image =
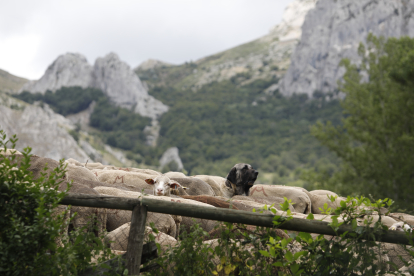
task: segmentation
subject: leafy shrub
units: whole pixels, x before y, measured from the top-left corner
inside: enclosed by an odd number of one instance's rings
[[[81,271],[89,266],[93,256],[101,252],[100,260],[110,257],[110,250],[105,248],[101,241],[101,237],[97,237],[91,232],[86,231],[86,228],[78,229],[66,235],[67,227],[70,222],[67,218],[69,210],[59,211],[58,204],[67,193],[69,185],[65,191],[59,192],[58,188],[65,173],[65,167],[61,159],[60,166],[47,176],[44,172],[39,179],[34,179],[32,173],[28,170],[30,166],[30,148],[26,148],[19,157],[15,154],[5,155],[5,151],[0,151],[0,275],[77,275]],[[9,144],[13,150],[17,140],[15,136],[7,141],[3,130],[0,130],[0,147],[6,150]]]
[[[153,270],[148,274],[152,275],[171,275],[172,272],[175,275],[191,276],[194,275],[211,275],[214,269],[212,263],[205,261],[211,258],[212,249],[202,242],[203,240],[208,234],[197,224],[191,227],[189,234],[184,230],[179,237],[181,241],[177,247],[171,248],[165,252],[163,256],[149,263],[149,265],[157,264],[158,268]],[[160,252],[161,250],[159,244],[157,244]],[[155,240],[153,236],[151,240]]]
[[[210,242],[202,242],[216,237],[211,237],[197,225],[193,227],[189,233],[184,233],[176,247],[170,248],[160,257],[152,262],[159,265],[158,269],[146,273],[148,275],[284,275],[310,276],[315,275],[398,275],[389,271],[394,265],[386,259],[387,251],[381,242],[380,236],[387,227],[382,224],[381,219],[373,224],[372,218],[358,224],[356,220],[366,215],[378,212],[384,207],[390,207],[393,202],[389,199],[372,201],[365,197],[355,198],[349,197],[341,202],[339,207],[333,210],[325,206],[322,210],[326,215],[334,211],[330,225],[336,233],[341,225],[348,224],[352,226],[352,231],[330,238],[320,235],[313,237],[308,233],[301,232],[297,233],[284,231],[277,229],[292,218],[292,214],[289,208],[290,200],[286,200],[280,207],[284,212],[285,216],[276,215],[276,209],[265,206],[259,211],[270,210],[275,214],[273,220],[274,228],[258,227],[254,228],[239,224],[224,223],[217,228],[220,234],[214,245]],[[402,251],[414,257],[414,251],[412,247],[399,245]],[[412,245],[413,233],[407,233]],[[315,219],[311,213],[306,219]],[[414,269],[410,269],[409,273],[414,276]],[[330,197],[332,202],[337,198]],[[405,265],[410,264],[404,260]]]

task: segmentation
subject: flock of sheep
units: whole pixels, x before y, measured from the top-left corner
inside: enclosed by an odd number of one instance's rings
[[[73,182],[70,192],[97,195],[106,195],[130,198],[147,197],[174,202],[178,204],[189,204],[219,208],[230,208],[247,211],[272,205],[278,215],[283,215],[279,204],[284,202],[284,197],[291,200],[289,207],[294,217],[305,219],[311,212],[316,220],[331,221],[331,215],[322,214],[322,209],[327,206],[335,209],[344,198],[339,197],[332,203],[328,196],[338,196],[330,191],[322,190],[308,191],[301,187],[254,184],[258,173],[247,164],[236,164],[230,171],[228,177],[204,175],[187,176],[180,172],[169,172],[164,174],[150,169],[126,168],[104,165],[100,163],[81,163],[73,159],[68,159],[65,180],[60,186],[59,190],[65,190],[68,182]],[[72,207],[71,212],[79,213],[72,222],[71,227],[81,227],[88,224],[88,220],[92,214],[97,218],[100,234],[105,234],[105,239],[110,247],[115,253],[120,254],[126,251],[131,219],[131,211],[82,207]],[[219,222],[210,220],[199,219],[149,212],[147,218],[147,224],[153,223],[159,231],[156,235],[156,241],[163,248],[174,246],[179,238],[179,229],[184,227],[188,231],[193,224],[198,223],[207,232],[213,232]],[[380,216],[383,223],[392,230],[411,230],[410,225],[414,225],[414,216],[401,213],[392,213]],[[59,162],[51,159],[32,155],[30,168],[35,178],[40,176],[43,168],[47,166],[49,172],[59,166]],[[391,244],[384,244],[389,253],[385,257],[395,263],[401,271],[407,269],[398,256],[402,253],[404,260],[410,260],[411,256],[400,250],[399,245]],[[379,219],[379,215],[375,213],[360,218],[361,223],[368,218],[372,218],[373,223]],[[146,236],[152,233],[151,227],[147,227]],[[215,239],[204,242],[215,244]]]

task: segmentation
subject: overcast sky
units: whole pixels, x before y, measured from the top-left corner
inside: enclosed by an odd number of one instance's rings
[[[57,56],[69,52],[77,52],[84,55],[92,65],[96,58],[103,56],[110,52],[115,52],[133,68],[146,60],[152,58],[176,64],[198,59],[252,40],[268,33],[269,29],[280,22],[284,9],[291,0],[117,0],[0,0],[0,68],[15,75],[31,79],[38,79]]]

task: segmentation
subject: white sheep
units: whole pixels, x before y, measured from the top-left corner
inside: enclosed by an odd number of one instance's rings
[[[162,175],[154,178],[154,179],[150,178],[145,180],[145,182],[149,184],[154,186],[153,189],[153,195],[156,196],[171,196],[171,189],[178,189],[179,187],[184,188],[180,184],[175,181],[171,180],[168,176]],[[177,232],[176,236],[177,240],[178,240],[180,229],[180,225],[182,221],[182,217],[180,216],[175,215],[171,215],[175,222],[176,222],[177,228]]]
[[[177,182],[172,180],[168,177],[164,175],[162,175],[154,178],[154,179],[150,178],[145,180],[146,183],[154,186],[153,189],[153,195],[156,196],[170,196],[171,189],[178,189],[179,187],[184,188]]]

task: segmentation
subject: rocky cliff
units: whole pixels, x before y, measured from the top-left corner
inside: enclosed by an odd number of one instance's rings
[[[138,77],[125,62],[121,61],[115,53],[111,53],[102,58],[98,58],[93,66],[88,63],[85,57],[79,54],[69,53],[58,57],[47,69],[44,75],[37,81],[30,82],[23,86],[19,91],[28,91],[34,93],[38,92],[44,93],[48,90],[54,91],[64,86],[68,87],[71,86],[91,87],[100,89],[117,105],[133,110],[143,116],[155,119],[156,118],[167,111],[168,107],[148,94],[148,93]]]
[[[78,146],[75,140],[68,132],[76,127],[69,120],[62,116],[53,112],[47,105],[30,105],[10,97],[0,92],[0,129],[4,130],[10,139],[12,135],[17,134],[18,141],[16,149],[21,150],[29,145],[32,149],[32,153],[41,156],[51,158],[56,160],[72,158],[82,161],[91,160],[90,156],[88,156],[82,148]]]
[[[342,58],[349,58],[354,62],[358,62],[357,50],[359,43],[365,41],[369,33],[379,36],[381,35],[387,37],[414,36],[414,0],[363,0],[359,1],[349,0],[334,1],[330,0],[319,0],[316,5],[306,16],[302,29],[302,37],[292,56],[291,64],[280,85],[280,89],[283,94],[288,95],[295,93],[305,93],[311,96],[314,91],[331,92],[337,87],[337,80],[343,76],[344,69],[337,66]]]

